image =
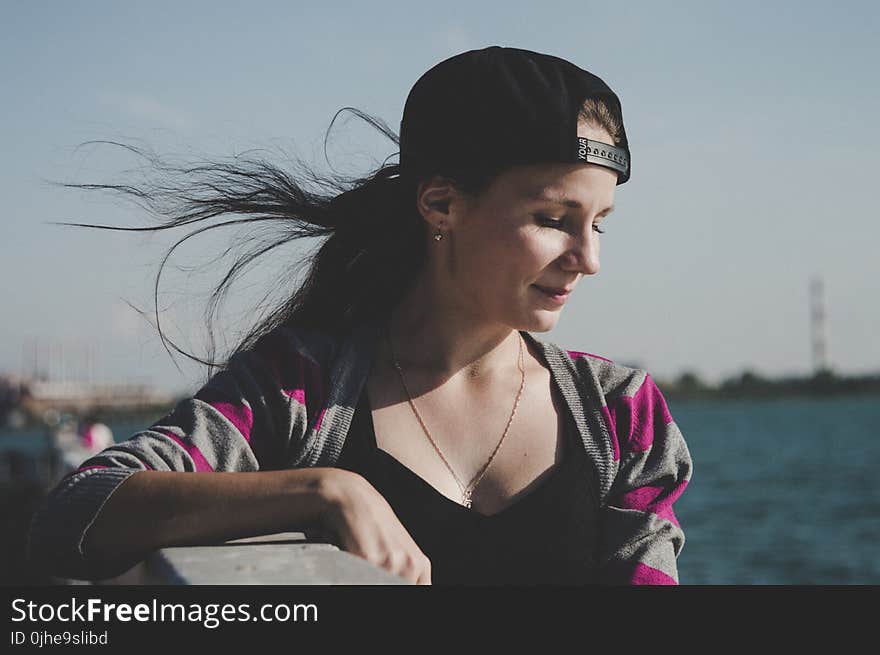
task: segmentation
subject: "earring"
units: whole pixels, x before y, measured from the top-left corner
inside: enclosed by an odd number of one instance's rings
[[[443,236],[441,232],[438,230],[436,234],[433,237],[435,241],[439,241],[442,240]]]

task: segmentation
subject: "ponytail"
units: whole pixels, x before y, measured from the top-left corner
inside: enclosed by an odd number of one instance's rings
[[[136,204],[159,222],[155,226],[127,227],[64,222],[60,225],[149,233],[202,223],[173,244],[162,258],[154,282],[154,319],[160,339],[174,362],[172,350],[208,368],[206,378],[217,368],[225,367],[232,354],[253,347],[260,338],[281,326],[298,326],[344,335],[359,323],[391,311],[413,281],[424,260],[425,223],[415,209],[415,181],[404,181],[397,164],[384,165],[361,178],[319,174],[298,158],[294,158],[294,175],[253,154],[222,161],[210,161],[193,164],[173,164],[145,148],[117,142],[93,142],[127,150],[147,163],[143,178],[127,184],[86,184],[60,183],[61,187],[102,191],[118,195]],[[159,308],[159,290],[163,270],[176,249],[191,238],[219,228],[246,224],[254,229],[243,244],[242,252],[211,294],[205,314],[209,347],[207,356],[201,357],[178,346],[163,332]],[[317,252],[291,264],[291,273],[309,266],[303,283],[280,305],[272,308],[249,327],[233,349],[217,360],[213,323],[231,285],[259,259],[282,246],[305,237],[324,239]],[[348,108],[399,145],[399,138],[379,119],[352,108]]]

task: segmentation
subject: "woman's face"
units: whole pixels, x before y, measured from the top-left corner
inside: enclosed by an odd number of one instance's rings
[[[553,329],[565,302],[571,295],[553,298],[538,287],[573,290],[583,276],[598,273],[600,265],[600,224],[613,208],[618,173],[605,167],[583,162],[518,166],[501,174],[482,195],[457,204],[455,212],[450,214],[451,239],[445,259],[452,285],[471,310],[475,308],[491,321],[507,324],[512,328],[541,332]],[[612,144],[611,137],[604,131],[581,126],[577,135]]]

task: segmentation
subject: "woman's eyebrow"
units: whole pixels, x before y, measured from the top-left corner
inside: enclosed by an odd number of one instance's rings
[[[544,191],[528,191],[525,195],[526,199],[531,200],[549,202],[577,209],[583,209],[583,205],[579,201]],[[616,205],[612,204],[600,212],[600,214],[608,215],[614,211]]]

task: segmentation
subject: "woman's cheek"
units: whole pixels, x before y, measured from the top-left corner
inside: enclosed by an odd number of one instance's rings
[[[561,256],[565,251],[565,244],[558,234],[550,233],[539,235],[531,241],[528,247],[528,251],[532,254],[535,264],[539,266],[543,266]]]

